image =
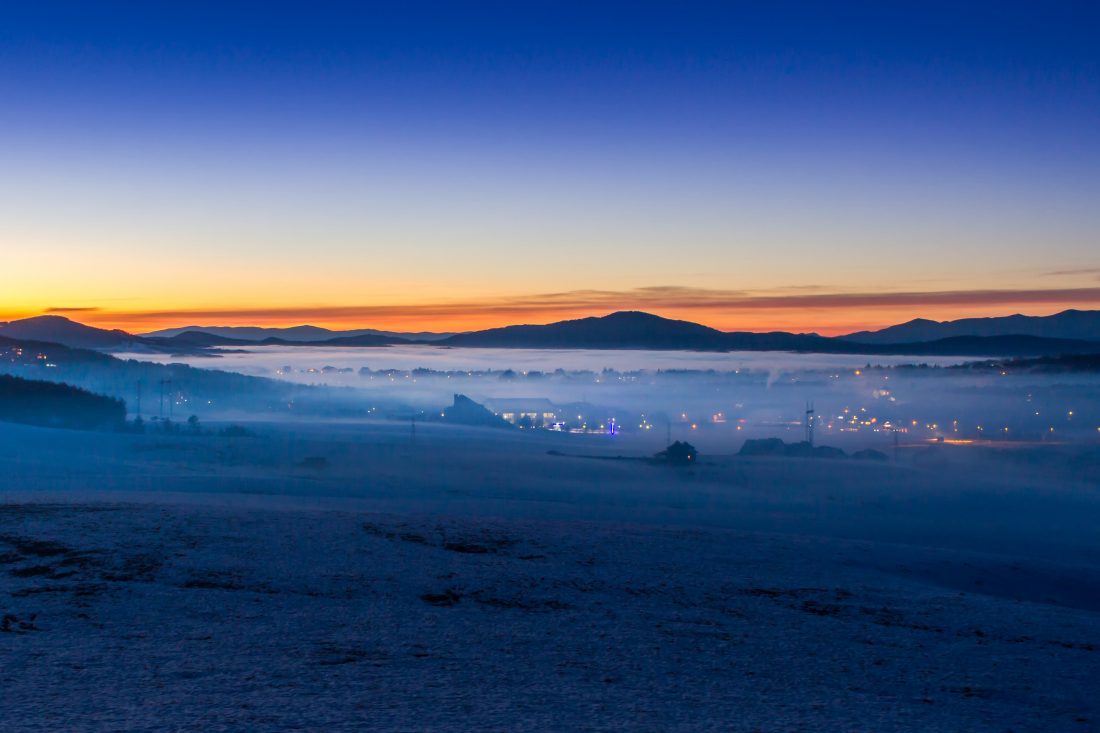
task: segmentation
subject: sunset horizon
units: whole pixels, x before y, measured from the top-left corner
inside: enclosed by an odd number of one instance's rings
[[[1051,10],[1038,22],[1024,9],[945,8],[951,30],[896,8],[831,10],[803,2],[791,13],[761,7],[685,8],[673,14],[658,6],[569,8],[432,5],[427,16],[394,5],[312,14],[281,5],[255,16],[243,6],[127,11],[122,4],[96,13],[50,14],[46,4],[12,9],[0,34],[7,111],[1,127],[0,234],[19,268],[0,293],[0,320],[71,308],[95,325],[150,330],[212,318],[247,323],[455,330],[551,321],[626,309],[647,310],[728,330],[808,330],[835,334],[923,317],[939,320],[1100,306],[1097,247],[1100,147],[1095,58],[1075,9]]]
[[[917,319],[948,321],[972,318],[994,318],[1012,315],[1049,316],[1068,310],[1095,310],[1100,303],[1100,287],[1068,290],[868,293],[838,293],[804,292],[800,295],[735,293],[679,288],[656,288],[624,293],[602,292],[559,293],[472,302],[465,301],[364,306],[275,306],[267,308],[186,308],[129,312],[89,306],[55,306],[0,313],[0,322],[53,314],[87,325],[139,334],[188,326],[255,326],[282,328],[307,325],[336,330],[373,329],[401,332],[463,332],[514,325],[541,324],[601,316],[620,311],[640,311],[671,319],[694,322],[724,331],[815,333],[825,336],[838,336],[865,330],[875,330]]]

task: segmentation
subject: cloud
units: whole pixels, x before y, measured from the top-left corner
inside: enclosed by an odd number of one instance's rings
[[[1100,280],[1100,267],[1095,268],[1084,268],[1060,270],[1050,271],[1042,273],[1040,276],[1047,277],[1079,276],[1088,275]]]
[[[102,309],[98,307],[55,307],[46,308],[44,312],[48,314],[63,313],[96,312]]]

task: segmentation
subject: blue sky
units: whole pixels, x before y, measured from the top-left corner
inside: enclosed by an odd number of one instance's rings
[[[4,8],[0,43],[0,244],[20,269],[19,285],[0,297],[0,318],[64,307],[96,308],[94,319],[122,325],[212,314],[248,321],[379,321],[420,326],[551,320],[620,303],[724,326],[842,329],[918,315],[949,317],[1096,305],[1100,186],[1100,12],[1087,4],[789,3],[746,4],[636,3],[40,3]],[[875,308],[851,305],[854,294],[879,296]]]

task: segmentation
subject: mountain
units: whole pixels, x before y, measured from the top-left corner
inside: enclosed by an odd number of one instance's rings
[[[335,332],[314,327],[290,329],[297,339],[269,336],[257,341],[202,331],[181,331],[169,336],[139,336],[89,327],[59,316],[44,316],[16,321],[0,326],[0,337],[55,343],[74,348],[108,351],[144,351],[177,354],[207,354],[221,346],[379,347],[415,343],[455,347],[690,350],[707,351],[791,351],[848,354],[881,354],[927,356],[1037,356],[1100,353],[1100,338],[1086,327],[1100,312],[1071,311],[1044,318],[1013,316],[1002,319],[967,319],[990,330],[1020,328],[1018,324],[1055,323],[1053,329],[1086,331],[1091,339],[1053,337],[1049,334],[956,335],[944,337],[919,338],[923,334],[935,334],[944,326],[955,328],[960,321],[944,323],[920,320],[861,336],[888,340],[858,340],[856,335],[829,339],[815,334],[725,332],[688,321],[673,320],[642,312],[624,311],[607,315],[540,325],[517,325],[447,336],[440,340],[425,342],[379,332]],[[322,336],[315,339],[304,339],[310,334]],[[279,332],[288,329],[256,329]],[[244,334],[255,335],[256,331],[244,330]],[[893,336],[875,336],[890,331]],[[889,340],[909,336],[905,341]]]
[[[1090,341],[1100,341],[1100,311],[1067,310],[1051,316],[1026,316],[1018,314],[1003,317],[981,318],[972,318],[941,322],[927,319],[917,319],[876,331],[863,331],[840,337],[848,341],[870,344],[886,344],[928,342],[946,338],[969,336],[987,337],[1004,336],[1025,336]]]
[[[465,347],[627,349],[730,351],[766,351],[775,350],[851,354],[986,356],[1027,356],[1100,352],[1100,343],[1078,339],[1060,339],[1023,335],[983,336],[959,336],[901,343],[873,343],[857,342],[847,338],[827,338],[814,334],[726,332],[689,322],[668,319],[641,312],[618,312],[605,316],[558,322],[546,325],[511,326],[455,335],[437,343],[444,346]]]
[[[142,341],[146,343],[153,343],[176,349],[198,348],[202,349],[220,346],[256,345],[256,341],[226,337],[199,331],[186,331],[169,337],[142,337]]]
[[[335,347],[364,347],[383,346],[399,344],[409,344],[413,342],[406,338],[380,333],[376,334],[363,334],[337,337],[326,339],[321,341],[297,342],[281,341],[285,345],[301,345]],[[268,339],[261,343],[269,343],[279,341],[275,339]]]
[[[118,427],[126,421],[126,405],[123,400],[96,394],[84,389],[66,384],[49,381],[31,380],[6,374],[0,374],[0,420],[31,425],[77,429],[88,429]]]
[[[592,317],[543,325],[516,325],[454,335],[441,341],[440,345],[455,346],[525,348],[678,349],[724,349],[725,333],[699,324],[667,319],[641,312],[618,312],[602,317]]]
[[[68,347],[113,350],[125,349],[141,343],[142,339],[120,330],[105,330],[84,325],[61,316],[45,315],[10,322],[0,327],[0,336],[16,339],[22,339],[61,344]]]
[[[202,333],[234,340],[226,343],[261,342],[270,339],[277,339],[281,342],[319,342],[335,338],[346,338],[362,336],[380,336],[421,341],[434,341],[446,338],[453,334],[447,333],[423,332],[407,333],[386,331],[371,329],[358,329],[339,331],[308,325],[281,328],[274,328],[247,326],[189,326],[161,330],[143,334],[142,337],[161,338],[173,338],[186,333]]]
[[[601,317],[592,317],[543,325],[518,325],[454,335],[439,342],[440,345],[462,347],[630,349],[679,350],[707,350],[720,351],[745,349],[760,350],[810,349],[827,343],[828,339],[813,335],[781,333],[729,333],[687,321],[673,320],[642,312],[622,311]]]
[[[143,334],[142,337],[159,338],[174,338],[190,333],[201,333],[242,342],[257,342],[269,338],[278,338],[290,341],[303,341],[320,340],[334,336],[336,333],[324,328],[307,325],[285,328],[270,328],[246,326],[236,327],[208,326],[189,326],[161,330]]]
[[[170,336],[148,336],[141,339],[144,344],[175,351],[204,350],[216,347],[231,346],[241,346],[362,347],[382,346],[413,343],[407,339],[382,335],[366,334],[349,336],[327,337],[311,340],[288,339],[279,337],[266,337],[260,340],[252,340],[241,338],[232,338],[203,331],[186,331]]]
[[[349,403],[346,388],[329,388],[237,373],[230,370],[200,368],[178,363],[163,364],[152,361],[121,358],[95,350],[69,347],[57,344],[0,336],[0,373],[41,381],[59,382],[125,401],[132,413],[184,419],[193,412],[204,419],[209,415],[239,413],[245,411],[265,414],[347,416],[405,416],[417,413],[394,396],[374,394],[369,402]],[[177,398],[164,401],[159,398],[166,386]],[[0,396],[0,403],[6,403],[8,398]]]

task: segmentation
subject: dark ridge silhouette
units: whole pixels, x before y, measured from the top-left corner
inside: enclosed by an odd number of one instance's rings
[[[521,348],[655,349],[660,350],[695,350],[718,351],[746,349],[810,349],[827,339],[814,335],[799,335],[783,333],[728,333],[687,321],[673,320],[638,311],[621,311],[606,316],[564,321],[546,325],[517,325],[455,335],[438,343],[449,346]]]
[[[694,323],[668,319],[642,312],[618,312],[605,316],[558,322],[546,325],[511,326],[457,335],[441,341],[441,345],[461,347],[627,349],[722,351],[766,351],[777,350],[828,353],[857,354],[992,356],[1027,356],[1092,352],[1096,350],[1095,342],[1025,336],[974,337],[956,337],[927,342],[895,344],[862,344],[839,338],[828,338],[813,334],[724,332]]]
[[[25,339],[60,344],[76,348],[111,349],[123,348],[129,345],[141,342],[140,338],[119,330],[105,330],[84,325],[61,316],[45,315],[10,322],[0,327],[0,336],[16,339]]]
[[[255,346],[322,346],[367,347],[414,343],[406,339],[379,335],[361,335],[337,337],[320,340],[293,340],[276,337],[267,337],[260,340],[250,340],[223,336],[200,331],[186,331],[169,337],[143,337],[140,342],[164,348],[181,349],[203,349],[222,346],[236,346],[240,347]]]
[[[103,396],[68,384],[25,379],[9,375],[0,375],[0,420],[38,426],[77,429],[91,429],[117,427],[125,423],[126,411],[125,403],[120,399]]]
[[[258,344],[264,345],[348,347],[372,347],[415,343],[407,339],[389,336],[364,334],[366,335],[347,336],[315,341],[293,341],[277,338],[266,338]]]
[[[308,325],[289,327],[225,326],[189,326],[160,330],[140,335],[144,338],[173,338],[186,333],[201,333],[242,342],[260,342],[269,339],[277,339],[281,342],[319,342],[337,338],[345,338],[361,336],[378,336],[416,341],[433,341],[448,337],[451,333],[421,332],[408,333],[371,329],[331,330],[326,328]]]
[[[828,338],[815,334],[725,332],[688,321],[668,319],[643,312],[623,311],[600,317],[592,317],[543,325],[517,325],[453,335],[438,341],[416,341],[394,335],[364,334],[309,340],[268,337],[256,342],[192,329],[171,336],[139,337],[122,332],[91,328],[59,316],[46,316],[16,321],[0,328],[0,337],[21,334],[18,338],[107,351],[144,350],[161,353],[203,355],[215,354],[217,347],[258,345],[281,346],[376,347],[425,343],[443,346],[547,349],[554,348],[615,350],[626,349],[718,351],[786,351],[847,354],[937,356],[1046,356],[1097,352],[1097,341],[1016,334],[992,336],[968,335],[895,343],[858,342],[849,337]],[[1086,319],[1097,312],[1066,311]]]
[[[7,359],[0,359],[0,366],[6,361],[13,365],[24,366],[40,366],[44,360],[39,357],[47,357],[53,361],[61,360],[69,364],[104,364],[119,361],[114,357],[92,349],[68,347],[62,344],[30,339],[17,339],[0,335],[0,354],[7,354]],[[17,348],[23,355],[17,358],[13,353]]]
[[[120,330],[105,330],[84,325],[61,316],[40,316],[11,322],[0,327],[0,336],[16,339],[58,344],[72,348],[94,349],[104,351],[149,351],[158,353],[199,355],[221,346],[277,345],[282,346],[327,346],[368,347],[414,343],[407,339],[391,336],[372,334],[362,334],[312,340],[294,340],[271,337],[258,341],[234,338],[200,331],[188,330],[164,337],[148,337],[136,336]],[[320,334],[333,333],[328,330],[302,326]]]
[[[249,326],[230,327],[226,326],[194,326],[167,329],[141,334],[144,338],[176,338],[185,334],[206,334],[210,336],[244,342],[257,342],[269,338],[280,338],[289,341],[302,341],[321,340],[341,334],[320,327],[305,325],[281,328],[272,328]],[[345,335],[357,335],[368,331],[356,331]]]
[[[184,347],[204,348],[220,346],[255,345],[256,342],[244,339],[233,338],[197,331],[186,331],[169,337],[143,337],[144,342],[154,342],[175,348]]]
[[[845,340],[871,344],[896,344],[935,341],[946,338],[967,336],[986,337],[1027,336],[1073,340],[1100,341],[1100,311],[1087,311],[1070,309],[1050,316],[1028,316],[1017,314],[1003,317],[971,318],[941,322],[920,318],[876,331],[863,331],[840,337]]]
[[[20,340],[62,345],[70,348],[91,349],[110,352],[129,351],[141,351],[161,353],[185,353],[200,354],[212,346],[228,342],[215,342],[196,336],[188,336],[178,339],[151,339],[133,335],[121,330],[107,330],[84,325],[62,316],[48,315],[13,321],[0,326],[0,336]]]
[[[367,405],[350,405],[345,389],[296,384],[289,382],[227,371],[203,369],[177,363],[166,364],[124,359],[88,349],[76,349],[57,344],[0,337],[0,372],[43,381],[67,383],[93,392],[123,399],[136,409],[140,401],[143,414],[170,414],[169,402],[176,402],[175,412],[202,413],[227,409],[260,411],[265,413],[355,416],[366,414]],[[404,408],[398,400],[378,397],[371,401],[377,415]]]

